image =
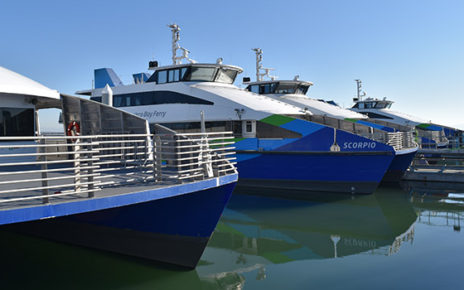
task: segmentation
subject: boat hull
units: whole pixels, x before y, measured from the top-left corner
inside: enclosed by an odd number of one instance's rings
[[[407,170],[411,164],[417,152],[417,147],[413,150],[407,150],[403,152],[397,152],[383,179],[382,180],[382,184],[395,184],[399,183]]]
[[[232,182],[220,186],[136,204],[129,205],[56,218],[12,224],[3,226],[4,229],[22,232],[54,240],[118,253],[190,268],[194,268],[198,262],[231,195],[236,182]]]
[[[370,194],[377,188],[393,159],[393,152],[290,152],[251,152],[237,151],[237,156],[239,161],[237,165],[240,175],[238,186],[242,188],[266,188],[292,191],[290,194],[294,197],[302,198],[306,195],[305,191],[330,192],[335,192],[355,194]]]

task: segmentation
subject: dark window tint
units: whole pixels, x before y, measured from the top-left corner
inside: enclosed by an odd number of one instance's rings
[[[143,92],[127,94],[114,95],[113,99],[113,103],[114,107],[137,106],[149,105],[166,104],[182,103],[183,104],[192,104],[213,105],[214,103],[209,101],[183,94],[175,92],[169,91],[152,91],[150,92]]]
[[[16,108],[0,108],[0,136],[34,136],[34,109]]]
[[[362,112],[360,113],[366,114],[369,118],[380,119],[393,119],[393,118],[383,115],[375,113],[369,112]]]

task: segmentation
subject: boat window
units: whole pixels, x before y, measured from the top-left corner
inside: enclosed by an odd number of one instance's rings
[[[365,104],[365,108],[368,109],[376,108],[375,107],[377,102],[366,102]]]
[[[267,84],[260,85],[259,90],[259,94],[271,94],[273,92],[273,88],[275,88],[270,84],[269,83]]]
[[[158,71],[157,74],[157,83],[159,84],[166,83],[167,81],[167,71],[165,70],[161,71]]]
[[[184,80],[185,75],[187,71],[187,69],[188,68],[184,67],[180,69],[180,80]]]
[[[250,121],[246,121],[246,132],[252,132],[252,122]]]
[[[249,86],[247,89],[252,92],[258,94],[259,94],[259,85],[251,85],[253,86]]]
[[[237,71],[232,70],[220,69],[219,68],[218,74],[216,78],[216,81],[222,83],[232,84],[234,82],[237,75]]]
[[[178,82],[179,80],[180,70],[178,69],[172,69],[168,71],[169,73],[169,77],[168,82]]]
[[[376,106],[375,107],[375,108],[380,109],[386,108],[388,103],[384,102],[377,102]]]
[[[0,109],[0,136],[34,136],[34,110],[25,108],[10,108],[4,107]]]
[[[365,104],[363,103],[359,103],[358,102],[359,106],[360,109],[364,109],[365,108]]]
[[[216,71],[216,68],[212,67],[191,67],[191,71],[189,76],[188,76],[186,80],[191,81],[213,81],[214,76]]]
[[[213,105],[214,103],[209,101],[198,98],[191,96],[179,93],[170,91],[151,91],[149,92],[143,92],[127,94],[121,94],[113,96],[113,103],[114,107],[139,106],[169,104],[181,103],[184,104],[194,104]]]
[[[394,119],[388,116],[383,115],[371,112],[361,112],[362,114],[366,114],[369,118],[380,119]]]
[[[295,94],[306,95],[307,92],[309,88],[309,86],[301,85],[299,85],[296,90],[295,93]]]
[[[296,84],[290,84],[280,83],[275,92],[277,94],[294,94],[296,89]]]

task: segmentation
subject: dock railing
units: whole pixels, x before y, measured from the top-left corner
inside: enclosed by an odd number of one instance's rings
[[[415,157],[409,169],[410,172],[424,172],[449,173],[460,174],[464,175],[464,154],[460,152],[445,151],[431,150],[421,150]]]
[[[158,185],[196,181],[236,173],[232,132],[214,132],[216,133],[168,134],[122,134],[79,136],[0,137],[0,206],[27,206],[33,204],[65,201],[74,198],[93,198],[97,192],[109,187],[119,187],[132,184],[147,183]]]

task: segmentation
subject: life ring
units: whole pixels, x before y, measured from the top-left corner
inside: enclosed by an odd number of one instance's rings
[[[74,121],[73,121],[71,122],[70,122],[67,128],[67,136],[79,136],[80,134],[80,127],[78,122]],[[72,142],[74,142],[77,140],[75,139],[71,139]]]

